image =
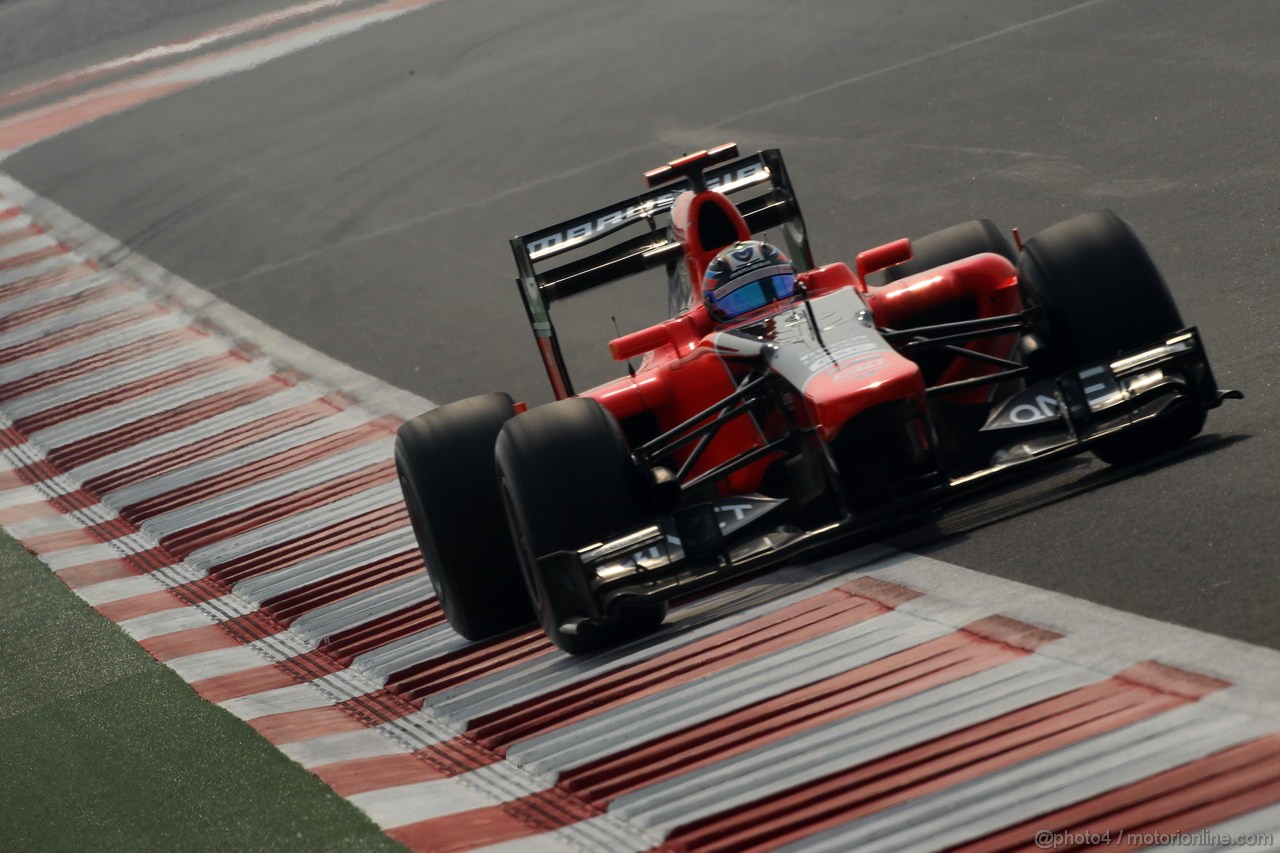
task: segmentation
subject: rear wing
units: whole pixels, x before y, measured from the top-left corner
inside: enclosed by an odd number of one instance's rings
[[[658,267],[673,268],[683,255],[684,247],[669,236],[669,213],[681,192],[694,188],[695,182],[685,176],[667,185],[510,241],[518,272],[517,284],[557,400],[574,394],[549,311],[550,303]],[[770,149],[706,169],[702,176],[707,187],[731,198],[753,234],[780,228],[785,249],[803,270],[814,266],[803,220],[780,150]],[[733,156],[737,149],[726,146],[712,151],[706,162],[720,162],[719,151]],[[591,245],[612,237],[602,249]]]

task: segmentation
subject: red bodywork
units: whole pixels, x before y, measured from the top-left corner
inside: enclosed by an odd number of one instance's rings
[[[670,233],[683,247],[682,262],[692,284],[687,311],[660,324],[613,340],[609,347],[616,360],[645,356],[634,376],[623,377],[581,394],[599,401],[622,423],[648,412],[655,417],[659,431],[668,431],[732,394],[750,366],[748,361],[726,357],[717,348],[716,335],[727,328],[713,323],[702,301],[701,286],[707,266],[720,250],[735,241],[751,239],[751,232],[733,202],[715,190],[682,193],[672,206]],[[858,297],[854,312],[869,310],[876,327],[894,329],[920,325],[920,318],[949,317],[959,312],[968,320],[1019,313],[1022,308],[1013,264],[995,253],[975,256],[883,286],[867,286],[866,275],[910,258],[909,242],[902,240],[859,254],[855,272],[841,262],[803,271],[799,277],[812,301],[845,289]],[[923,429],[926,379],[918,363],[892,351],[842,362],[835,359],[804,383],[797,414],[830,443],[845,425],[868,409],[893,401],[910,400],[922,417],[914,427],[922,442],[929,441]],[[746,416],[728,422],[715,436],[689,474],[694,476],[764,444],[777,425]],[[755,491],[773,458],[767,457],[730,475],[721,488],[727,494]],[[971,359],[956,357],[929,381],[933,385],[983,375],[997,369]],[[1006,357],[1016,344],[1016,333],[970,342],[969,349]],[[992,388],[980,387],[949,394],[953,402],[978,404],[987,400]],[[760,322],[762,316],[780,312],[776,305],[734,321],[729,329]]]

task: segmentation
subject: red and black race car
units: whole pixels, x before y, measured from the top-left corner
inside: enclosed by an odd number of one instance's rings
[[[557,401],[528,410],[505,394],[488,394],[430,410],[400,427],[394,454],[411,522],[445,615],[456,632],[475,641],[536,621],[560,648],[578,654],[623,642],[660,625],[669,600],[850,534],[870,535],[992,478],[1020,473],[1037,462],[1087,450],[1116,465],[1170,450],[1200,432],[1208,410],[1237,393],[1218,390],[1196,330],[1185,326],[1164,281],[1131,226],[1109,211],[1086,213],[1047,229],[1017,250],[987,219],[963,223],[914,241],[903,239],[864,251],[853,264],[815,265],[782,155],[774,149],[743,158],[732,144],[681,158],[646,174],[649,192],[512,241],[521,293]],[[583,291],[658,267],[667,271],[671,319],[610,342],[614,359],[642,361],[616,381],[576,394],[558,344],[548,306]],[[716,259],[748,252],[755,234],[770,235],[771,276],[724,298],[703,292]]]

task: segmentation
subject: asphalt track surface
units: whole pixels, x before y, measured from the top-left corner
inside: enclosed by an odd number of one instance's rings
[[[395,20],[101,120],[18,152],[1,169],[174,272],[327,354],[439,403],[496,388],[535,403],[550,398],[514,288],[507,238],[637,193],[642,171],[681,153],[733,139],[744,149],[782,147],[801,199],[819,262],[850,259],[860,249],[983,215],[1029,234],[1078,212],[1109,206],[1134,223],[1167,276],[1188,321],[1200,326],[1221,385],[1243,389],[1248,399],[1212,413],[1206,434],[1178,458],[1140,471],[1116,473],[1083,458],[1019,489],[964,508],[902,542],[941,560],[1195,628],[1279,649],[1280,443],[1275,430],[1278,308],[1272,272],[1280,252],[1280,174],[1277,170],[1280,6],[1263,0],[1095,0],[1091,2],[646,2],[446,0]],[[23,39],[8,25],[42,3],[0,4],[0,52],[22,60],[0,64],[0,90],[278,5],[191,3],[176,17],[156,1],[87,34],[73,15],[46,15],[38,38]],[[625,331],[658,319],[665,299],[661,281],[639,279],[563,306],[556,318],[580,387],[611,374],[601,355],[615,314]]]

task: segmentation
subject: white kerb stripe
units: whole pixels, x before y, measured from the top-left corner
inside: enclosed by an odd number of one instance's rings
[[[67,266],[84,262],[81,258],[72,253],[68,252],[43,259],[35,263],[9,269],[0,269],[0,288],[4,287],[46,274]]]
[[[382,645],[358,656],[352,661],[352,668],[360,670],[380,685],[385,683],[392,674],[437,657],[437,651],[433,643],[443,631],[450,630],[445,624],[435,628],[424,630]]]
[[[306,443],[326,437],[358,425],[364,421],[353,416],[339,412],[281,433],[230,449],[202,460],[131,484],[105,493],[102,500],[115,506],[126,507],[171,491],[208,480],[214,477],[268,458]]]
[[[0,291],[0,316],[7,316],[32,307],[94,289],[120,280],[119,276],[113,273],[95,272],[76,276],[62,282],[4,298]]]
[[[1153,853],[1184,853],[1191,851],[1202,853],[1231,849],[1235,847],[1267,851],[1280,850],[1280,803],[1197,830],[1189,830],[1178,834],[1165,845],[1146,848]],[[1246,837],[1272,835],[1271,839]],[[1226,844],[1221,843],[1222,839],[1234,839]],[[1205,843],[1198,843],[1202,838]]]
[[[552,773],[602,757],[631,742],[643,741],[669,734],[737,708],[744,707],[785,692],[907,650],[952,632],[952,628],[902,616],[892,611],[787,649],[781,650],[625,705],[517,743],[508,748],[509,758],[539,773]]]
[[[335,453],[299,468],[219,494],[202,501],[175,509],[148,519],[141,524],[142,530],[158,539],[179,531],[191,529],[242,510],[336,479],[381,462],[389,462],[391,437],[368,442],[348,451]]]
[[[136,617],[118,623],[122,630],[139,641],[179,631],[205,627],[236,616],[245,615],[248,611],[243,609],[233,596],[227,596],[206,603],[203,607],[184,606]],[[221,614],[222,618],[214,618],[213,613]]]
[[[242,406],[238,406],[223,413],[171,432],[151,438],[72,468],[67,477],[83,482],[139,463],[156,456],[221,435],[226,432],[254,421],[262,420],[285,410],[315,402],[319,398],[316,393],[282,385],[280,390]]]
[[[39,320],[23,324],[0,335],[0,350],[34,342],[50,334],[87,322],[106,318],[118,313],[150,303],[141,293],[129,291],[83,305],[78,304],[74,307]]]
[[[95,370],[57,384],[47,385],[23,395],[4,402],[5,413],[13,420],[34,415],[55,407],[65,405],[108,390],[125,386],[180,367],[207,357],[226,353],[225,347],[207,339],[198,339],[191,342],[174,346],[160,352],[121,364]]]
[[[267,378],[270,374],[269,367],[260,363],[239,367],[235,367],[207,376],[198,377],[172,386],[139,399],[130,400],[83,415],[31,433],[28,437],[29,441],[43,447],[61,447],[87,438],[101,436],[145,418],[167,412],[225,391],[248,385]]]
[[[282,744],[279,748],[290,758],[308,769],[338,762],[410,753],[412,749],[394,740],[380,726],[318,737]]]
[[[33,224],[32,218],[25,213],[20,213],[0,220],[0,234],[23,229]],[[8,209],[11,205],[2,198],[0,198],[0,210]]]
[[[1196,703],[1151,717],[907,803],[796,843],[789,848],[794,851],[900,850],[938,838],[947,838],[949,845],[962,843],[1171,769],[1262,733],[1269,725],[1252,717]]]
[[[188,655],[167,660],[166,664],[188,683],[258,668],[269,663],[269,659],[253,643]]]
[[[421,821],[494,806],[496,802],[463,782],[464,776],[385,788],[353,795],[347,798],[368,814],[372,820],[385,830]]]
[[[163,590],[167,587],[151,575],[144,574],[105,581],[80,587],[75,592],[92,606],[96,606]]]
[[[691,604],[673,608],[662,630],[641,642],[588,658],[549,654],[477,679],[462,686],[443,691],[427,702],[438,716],[462,727],[475,717],[562,689],[586,676],[615,671],[715,635],[798,602],[810,599],[848,581],[848,577],[832,574],[813,583],[814,574],[802,569],[784,568],[742,583]],[[753,590],[785,589],[794,584],[800,587],[781,596],[747,606],[735,606],[739,601],[751,601]],[[717,613],[715,618],[690,629],[687,623],[699,613]]]
[[[39,553],[38,557],[55,572],[96,562],[118,559],[150,550],[153,546],[134,537],[123,537],[106,542]]]
[[[318,688],[327,683],[326,676],[311,681],[268,690],[243,697],[226,700],[218,704],[226,710],[243,720],[247,721],[274,714],[319,708],[333,705],[342,700],[333,694],[332,689],[323,690]]]
[[[612,803],[609,810],[642,826],[664,833],[679,825],[754,801],[846,768],[857,766],[1070,691],[1098,678],[1095,673],[1031,655],[910,697],[803,732],[621,796]]]
[[[320,641],[341,632],[367,623],[401,609],[430,600],[433,596],[433,591],[425,572],[414,574],[388,584],[352,596],[308,612],[294,620],[290,627],[291,632],[300,636]]]
[[[0,382],[5,384],[22,380],[70,365],[76,362],[102,354],[139,341],[184,328],[175,318],[169,315],[149,315],[69,342],[41,355],[27,358],[0,366]]]
[[[0,244],[0,262],[33,252],[58,246],[57,241],[46,234],[37,234],[6,244]]]
[[[233,590],[247,600],[258,602],[281,595],[299,587],[355,570],[382,559],[417,548],[411,529],[407,526],[292,565],[254,577],[247,578],[235,584]]]
[[[398,483],[391,482],[349,496],[313,509],[303,511],[277,521],[213,543],[190,553],[185,561],[195,577],[204,577],[211,568],[250,553],[264,549],[361,514],[379,509],[403,500]]]

